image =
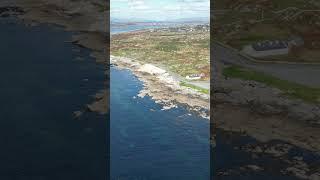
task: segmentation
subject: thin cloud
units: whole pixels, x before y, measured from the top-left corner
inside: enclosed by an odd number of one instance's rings
[[[136,10],[149,10],[150,8],[146,3],[144,0],[129,0],[128,4],[131,9]]]
[[[205,17],[210,17],[210,0],[111,0],[112,7],[111,5],[112,16],[122,17],[127,18],[133,17],[158,20],[161,19],[184,18]],[[112,11],[113,8],[118,10]]]

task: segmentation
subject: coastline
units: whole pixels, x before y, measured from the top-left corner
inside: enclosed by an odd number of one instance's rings
[[[110,55],[110,62],[116,66],[121,69],[129,69],[138,79],[142,81],[144,88],[136,96],[142,98],[147,95],[151,97],[155,102],[163,106],[162,110],[166,110],[177,107],[177,104],[185,104],[189,110],[197,112],[200,116],[204,118],[209,119],[210,100],[210,95],[199,92],[191,88],[185,87],[180,85],[180,81],[173,76],[167,71],[156,66],[152,64],[144,63],[134,59],[123,57],[118,57]]]
[[[3,48],[1,48],[2,55],[2,81],[5,85],[2,90],[2,98],[6,103],[1,112],[3,122],[2,137],[8,136],[6,145],[1,151],[4,156],[15,158],[3,158],[2,164],[1,179],[36,179],[40,178],[75,179],[83,178],[88,179],[96,178],[101,179],[109,173],[105,170],[109,167],[105,162],[105,155],[108,150],[108,144],[106,144],[108,137],[105,132],[108,117],[94,113],[86,113],[80,119],[73,119],[72,112],[81,108],[92,100],[90,96],[103,88],[104,76],[104,70],[90,55],[90,50],[78,47],[70,43],[72,32],[64,31],[61,27],[45,23],[38,24],[33,27],[26,26],[22,20],[13,17],[1,18],[1,33]],[[51,169],[56,173],[46,173]],[[70,167],[62,166],[69,163]],[[34,143],[39,144],[34,147]]]
[[[213,149],[219,149],[219,146],[215,146],[215,141],[223,139],[220,134],[227,133],[229,138],[225,141],[235,142],[239,139],[253,138],[254,142],[244,142],[239,145],[234,144],[234,151],[243,151],[251,154],[253,158],[262,158],[266,156],[276,159],[284,165],[279,169],[274,170],[303,179],[316,179],[320,177],[320,170],[312,164],[319,164],[320,152],[320,140],[319,123],[320,111],[318,105],[306,102],[302,100],[288,97],[281,90],[253,81],[234,78],[227,78],[223,76],[222,71],[225,66],[221,63],[215,62],[213,70],[216,75],[213,79],[212,89],[214,92],[211,102],[214,108],[211,109],[212,116],[211,127],[211,141],[213,144]],[[312,161],[308,160],[308,156],[313,156],[316,158]],[[222,174],[227,173],[222,170]],[[268,168],[263,166],[261,168]]]
[[[79,2],[67,1],[62,2],[57,0],[50,1],[32,0],[13,0],[11,1],[5,1],[0,3],[1,7],[16,7],[19,11],[19,13],[12,13],[9,8],[9,12],[27,26],[36,26],[43,23],[62,27],[64,31],[73,32],[72,40],[64,43],[71,43],[78,46],[89,49],[91,51],[90,56],[94,58],[97,63],[105,66],[105,74],[107,77],[109,73],[106,55],[106,38],[108,34],[108,24],[102,23],[107,21],[106,17],[104,13],[107,9],[107,2],[96,0],[96,3],[83,1]],[[74,117],[77,118],[87,111],[92,111],[101,114],[105,114],[109,112],[108,98],[107,94],[108,88],[101,90],[94,95],[92,95],[94,101],[85,105],[82,109],[73,112]],[[78,8],[85,5],[86,9]],[[103,11],[101,11],[101,6],[105,7]]]
[[[319,140],[320,134],[318,130],[320,122],[320,110],[318,105],[306,102],[302,100],[287,97],[281,90],[254,81],[244,80],[233,78],[224,78],[220,72],[224,65],[216,63],[217,68],[213,69],[220,75],[214,77],[213,82],[213,86],[214,96],[210,99],[215,108],[212,109],[213,121],[215,128],[220,128],[229,131],[244,132],[260,141],[264,142],[269,141],[274,139],[281,140],[288,142],[311,151],[320,152]]]
[[[303,148],[311,150],[315,152],[319,152],[319,133],[316,128],[309,129],[311,124],[308,119],[302,119],[308,115],[313,112],[308,110],[294,114],[295,109],[299,109],[305,104],[299,101],[291,101],[286,104],[274,100],[279,98],[280,93],[275,93],[272,100],[266,103],[266,101],[259,99],[260,95],[256,95],[260,101],[256,102],[251,98],[253,90],[259,89],[264,90],[268,89],[268,93],[278,92],[274,90],[266,88],[262,85],[250,82],[236,81],[237,85],[228,90],[225,85],[214,84],[213,90],[215,93],[213,100],[215,108],[210,110],[213,112],[214,119],[211,123],[216,123],[217,127],[227,131],[244,132],[262,142],[267,142],[273,139],[280,139]],[[82,31],[79,35],[74,36],[72,43],[80,45],[92,50],[92,56],[96,57],[96,61],[103,64],[107,64],[104,51],[101,47],[105,46],[103,31],[96,29],[86,30],[68,25],[68,21],[54,20],[54,17],[48,17],[44,16],[39,18],[37,12],[32,15],[20,17],[37,21],[57,24],[65,26],[70,26],[65,30]],[[160,83],[158,78],[144,73],[137,70],[133,71],[137,77],[143,81],[146,90],[141,92],[141,96],[148,94],[156,101],[160,103],[164,103],[164,106],[175,106],[174,102],[179,100],[182,104],[186,104],[190,103],[196,107],[204,102],[191,102],[188,94],[173,94],[172,87],[162,85],[169,85],[165,83]],[[108,107],[98,108],[104,105],[108,105],[108,96],[101,95],[98,91],[95,100],[91,105],[87,105],[88,110],[104,113],[108,113]],[[117,67],[133,69],[129,64],[124,64]],[[246,89],[246,93],[233,89],[237,87],[239,89]],[[29,12],[35,10],[39,6],[35,6],[30,9],[29,6]],[[247,97],[238,97],[243,94],[247,94]],[[291,107],[291,113],[288,113],[288,107]],[[194,101],[200,98],[195,95]],[[262,107],[263,104],[268,104],[268,106]],[[231,81],[225,81],[227,85]],[[50,12],[52,10],[43,8]],[[174,90],[179,92],[179,88]],[[108,70],[106,70],[106,75],[108,74]],[[255,117],[251,119],[247,117]],[[299,125],[303,124],[303,128]],[[291,134],[288,132],[295,132]],[[100,102],[98,105],[96,102]]]

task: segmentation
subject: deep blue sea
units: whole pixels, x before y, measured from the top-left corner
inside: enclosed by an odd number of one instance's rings
[[[161,106],[155,103],[150,97],[140,98],[134,98],[142,87],[141,82],[127,70],[118,70],[112,67],[111,72],[111,122],[110,126],[111,134],[110,138],[111,146],[111,171],[112,179],[146,179],[150,180],[171,179],[204,179],[209,179],[209,155],[210,151],[209,142],[209,120],[201,118],[189,112],[182,107],[166,111],[161,111]]]
[[[83,180],[93,179],[103,180],[108,176],[107,172],[108,167],[106,153],[109,149],[106,134],[108,117],[89,112],[83,114],[78,120],[73,117],[73,111],[84,109],[85,105],[93,101],[92,95],[103,88],[105,79],[104,72],[104,67],[95,63],[94,59],[89,56],[90,51],[64,41],[70,41],[72,33],[64,31],[57,27],[43,24],[35,27],[28,27],[13,19],[0,19],[0,53],[1,57],[0,74],[0,98],[1,102],[0,113],[0,180],[38,180],[42,179],[49,180],[68,180],[72,179]],[[76,57],[83,57],[82,62]]]
[[[188,111],[182,106],[178,108],[166,111],[162,111],[161,105],[155,103],[151,98],[147,96],[143,98],[134,98],[143,87],[141,82],[128,70],[120,70],[115,67],[111,67],[110,82],[111,89],[110,94],[111,120],[110,124],[111,166],[111,174],[112,180],[208,180],[210,176],[210,166],[209,121],[198,116]],[[124,32],[125,28],[121,30],[116,32]],[[132,27],[127,30],[131,31]]]

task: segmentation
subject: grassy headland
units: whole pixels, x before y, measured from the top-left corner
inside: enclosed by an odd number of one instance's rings
[[[210,32],[202,29],[200,30],[187,31],[171,30],[165,30],[147,31],[135,32],[113,35],[111,39],[111,55],[133,58],[143,62],[163,66],[168,70],[184,77],[191,74],[201,73],[205,74],[204,80],[210,79],[210,60],[209,56]]]

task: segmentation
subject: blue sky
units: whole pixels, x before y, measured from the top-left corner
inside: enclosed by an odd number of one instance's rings
[[[153,20],[158,20],[156,21],[166,20],[190,18],[210,18],[210,0],[111,0],[111,18],[124,19],[130,19]]]

